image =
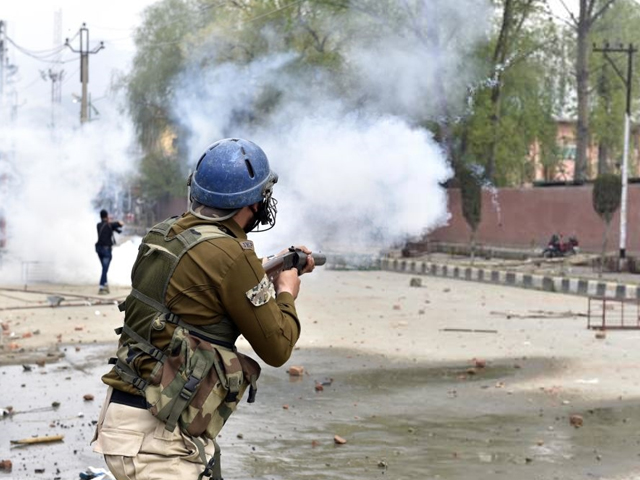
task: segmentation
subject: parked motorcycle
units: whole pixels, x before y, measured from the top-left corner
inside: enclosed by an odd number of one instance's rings
[[[575,236],[571,236],[565,241],[561,235],[553,234],[542,254],[543,258],[552,258],[578,254],[579,249],[579,244],[577,239]]]

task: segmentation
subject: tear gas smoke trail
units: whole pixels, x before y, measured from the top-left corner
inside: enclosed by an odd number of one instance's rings
[[[0,127],[0,134],[4,139],[3,145],[12,145],[12,152],[5,151],[5,162],[11,168],[1,200],[6,222],[6,246],[0,266],[1,284],[19,284],[29,279],[24,277],[26,265],[38,263],[44,280],[57,282],[98,284],[100,267],[94,248],[100,207],[92,205],[97,194],[112,174],[122,174],[130,170],[132,154],[128,150],[131,143],[130,129],[114,110],[103,106],[100,120],[77,128],[77,117],[59,119],[63,126],[56,130],[57,137],[53,138],[51,129],[41,119],[48,119],[49,107],[37,108],[21,113],[15,125]],[[110,284],[129,283],[131,255],[116,249],[109,275]]]

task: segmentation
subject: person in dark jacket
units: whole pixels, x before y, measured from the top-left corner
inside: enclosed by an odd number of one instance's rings
[[[109,213],[103,208],[100,212],[101,222],[97,224],[98,239],[95,245],[95,248],[101,263],[102,269],[100,280],[99,294],[108,294],[109,290],[107,276],[108,271],[112,258],[112,247],[115,243],[114,232],[121,233],[123,225],[122,221],[109,221]]]

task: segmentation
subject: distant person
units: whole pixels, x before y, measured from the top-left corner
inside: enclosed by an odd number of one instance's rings
[[[121,233],[123,224],[121,221],[116,221],[110,222],[107,210],[103,209],[100,212],[101,222],[97,224],[98,239],[95,245],[95,248],[101,263],[102,271],[100,281],[99,294],[108,294],[109,292],[107,277],[108,270],[112,259],[112,247],[115,243],[114,232]]]

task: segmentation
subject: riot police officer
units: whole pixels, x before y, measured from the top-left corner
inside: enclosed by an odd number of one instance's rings
[[[104,455],[107,464],[117,479],[220,478],[219,450],[214,438],[247,389],[252,402],[259,373],[258,364],[235,349],[234,342],[242,334],[258,356],[269,365],[279,367],[288,360],[300,334],[300,324],[294,303],[301,285],[297,269],[286,270],[270,281],[246,233],[273,228],[277,212],[273,189],[278,179],[262,149],[250,141],[232,137],[214,143],[201,155],[189,180],[189,209],[182,216],[169,219],[153,227],[142,241],[132,272],[132,291],[120,308],[126,313],[117,355],[110,361],[114,366],[102,379],[110,387],[97,427],[94,450]],[[302,273],[311,272],[315,266],[310,254]],[[307,254],[312,253],[305,247],[299,247]]]

